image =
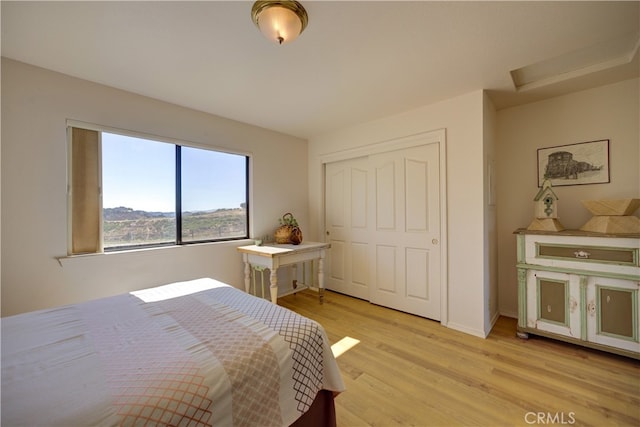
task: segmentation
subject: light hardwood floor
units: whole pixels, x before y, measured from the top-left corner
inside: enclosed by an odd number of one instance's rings
[[[531,337],[528,341],[515,338],[516,320],[501,317],[486,340],[443,327],[437,322],[377,306],[364,301],[328,291],[323,305],[319,305],[317,292],[305,291],[279,299],[279,304],[317,321],[323,325],[332,344],[346,336],[360,340],[359,344],[337,358],[347,390],[336,398],[337,426],[504,426],[521,425],[640,426],[640,361],[543,338]]]

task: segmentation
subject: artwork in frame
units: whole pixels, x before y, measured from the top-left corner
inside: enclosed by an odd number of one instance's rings
[[[552,186],[559,186],[604,183],[610,182],[609,161],[609,139],[537,149],[538,169],[538,187],[541,187],[545,179],[550,179]]]

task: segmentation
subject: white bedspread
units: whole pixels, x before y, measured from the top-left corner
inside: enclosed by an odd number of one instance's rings
[[[164,425],[273,426],[289,425],[308,409],[319,390],[343,391],[344,385],[324,331],[318,323],[212,279],[198,279],[69,306],[23,314],[2,319],[2,426]]]

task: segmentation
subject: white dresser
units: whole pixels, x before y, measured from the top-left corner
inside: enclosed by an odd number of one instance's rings
[[[518,337],[527,338],[529,333],[555,338],[640,359],[640,341],[639,337],[640,319],[640,234],[610,235],[572,230],[557,232],[535,231],[520,229],[515,232],[517,239],[518,303]]]

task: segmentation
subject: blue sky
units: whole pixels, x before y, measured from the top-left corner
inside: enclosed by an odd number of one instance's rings
[[[110,208],[122,206],[138,210],[170,212],[175,210],[175,145],[102,132],[103,208]],[[183,211],[209,210],[223,208],[238,208],[245,199],[245,156],[224,153],[188,147],[182,147],[182,165]]]

